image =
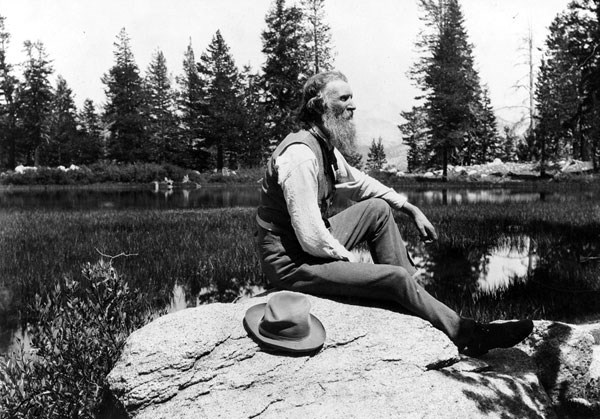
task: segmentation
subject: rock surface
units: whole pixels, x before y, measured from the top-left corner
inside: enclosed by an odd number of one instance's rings
[[[554,418],[551,404],[536,375],[536,366],[524,351],[516,348],[493,351],[483,360],[460,357],[455,347],[446,336],[421,319],[384,309],[346,304],[310,296],[311,312],[322,321],[328,333],[323,350],[312,356],[291,357],[266,352],[247,336],[242,324],[244,313],[252,305],[266,301],[266,296],[233,304],[213,304],[184,310],[158,319],[130,336],[120,360],[108,377],[111,390],[132,418],[284,418],[291,417],[348,418],[381,417],[412,418],[504,418],[509,417]]]
[[[587,384],[591,378],[590,374],[594,351],[594,339],[591,333],[584,328],[563,323],[546,321],[537,321],[531,335],[518,347],[531,356],[537,365],[539,378],[546,391],[552,400],[553,404],[558,404],[573,398],[581,397]]]

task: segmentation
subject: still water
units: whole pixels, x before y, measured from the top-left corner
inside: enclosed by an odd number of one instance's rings
[[[150,188],[137,190],[117,189],[88,190],[82,189],[18,191],[0,190],[0,209],[58,209],[71,210],[114,209],[171,209],[204,208],[257,207],[259,200],[259,186],[208,186],[195,189],[176,189],[156,191]],[[411,202],[421,205],[437,204],[454,205],[483,203],[528,202],[553,202],[594,199],[596,193],[591,191],[555,192],[541,192],[499,189],[413,190],[403,191]]]
[[[470,218],[481,224],[496,223],[494,219],[480,221],[486,215],[476,215],[480,208],[499,207],[517,203],[526,208],[545,207],[549,212],[555,206],[578,208],[599,208],[589,213],[589,227],[568,228],[569,220],[525,231],[511,226],[498,230],[490,226],[483,237],[469,237],[470,233],[482,236],[482,228],[470,229],[469,224],[434,244],[421,243],[414,235],[406,237],[409,250],[420,272],[418,279],[430,292],[454,308],[470,316],[482,318],[513,317],[523,314],[533,317],[577,322],[600,319],[600,198],[597,191],[570,191],[542,192],[502,189],[461,189],[427,190],[407,189],[405,193],[410,201],[421,207],[425,213],[453,211],[458,214],[471,211],[474,215]],[[259,186],[227,187],[212,186],[189,190],[104,190],[0,191],[0,213],[57,211],[61,212],[118,211],[193,209],[242,207],[251,208],[258,206]],[[236,280],[225,291],[212,281],[201,284],[170,282],[168,311],[175,311],[213,301],[229,300],[258,294],[264,290],[261,285]],[[21,329],[16,312],[19,308],[12,299],[10,286],[0,277],[0,355],[14,347],[16,338],[27,340]],[[449,220],[447,226],[454,226],[459,221]],[[338,209],[347,203],[337,202]]]

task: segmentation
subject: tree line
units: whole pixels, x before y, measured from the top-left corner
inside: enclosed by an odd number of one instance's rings
[[[474,66],[473,49],[464,26],[464,17],[458,0],[419,0],[424,28],[416,45],[422,56],[408,74],[422,92],[417,105],[407,112],[402,112],[405,123],[399,126],[405,142],[409,146],[408,161],[409,171],[433,167],[442,168],[446,178],[448,164],[463,165],[487,163],[498,157],[504,161],[539,160],[542,174],[547,163],[551,159],[580,159],[592,162],[597,171],[600,152],[600,0],[573,0],[565,12],[559,14],[551,24],[545,51],[535,85],[535,103],[530,127],[523,137],[519,137],[507,126],[501,136],[497,130],[497,124],[487,87],[483,85]]]
[[[19,164],[48,166],[91,163],[99,161],[168,163],[200,170],[259,166],[286,133],[299,128],[294,118],[303,83],[313,74],[333,68],[333,52],[330,28],[325,19],[325,0],[303,0],[297,5],[287,5],[285,0],[274,0],[266,14],[262,40],[263,65],[257,71],[248,66],[239,69],[221,32],[217,31],[204,51],[197,57],[190,41],[182,60],[182,73],[172,80],[163,52],[157,49],[143,74],[137,66],[126,30],[121,29],[114,43],[114,64],[102,77],[107,101],[99,106],[88,98],[78,110],[67,81],[59,75],[54,86],[49,82],[54,70],[41,42],[25,42],[26,61],[21,64],[22,74],[16,76],[15,67],[5,59],[11,35],[5,29],[5,18],[0,16],[0,169],[13,168]],[[423,29],[416,44],[421,57],[411,68],[409,76],[422,92],[414,108],[401,114],[405,122],[399,126],[405,143],[409,146],[408,171],[442,167],[445,176],[449,165],[467,165],[485,163],[497,158],[507,161],[538,159],[544,164],[553,158],[591,160],[597,170],[600,152],[599,111],[599,0],[575,0],[552,22],[535,88],[536,103],[530,128],[521,138],[510,127],[499,133],[488,89],[476,70],[472,45],[469,41],[459,0],[419,0]],[[367,169],[376,170],[382,166],[383,145],[372,140]],[[351,164],[362,167],[362,156],[355,152],[346,157]]]
[[[566,10],[556,16],[549,28],[550,32],[545,43],[545,52],[542,59],[536,85],[536,125],[529,142],[529,154],[543,163],[552,159],[576,159],[593,162],[594,170],[599,170],[600,152],[600,0],[577,0],[570,2]]]
[[[52,63],[42,42],[25,42],[26,61],[21,64],[22,74],[17,77],[14,65],[6,60],[11,37],[5,26],[6,17],[0,17],[0,169],[14,169],[18,164],[41,166],[87,164],[99,161],[169,163],[200,170],[259,165],[275,144],[290,131],[298,128],[294,116],[300,100],[302,85],[308,77],[320,71],[332,69],[333,63],[330,28],[325,19],[324,0],[303,0],[297,5],[287,6],[285,0],[275,0],[265,17],[266,28],[262,32],[264,63],[258,72],[247,66],[239,70],[220,31],[215,33],[210,44],[197,60],[190,40],[182,60],[183,72],[172,81],[164,54],[158,48],[153,54],[149,65],[143,74],[136,63],[125,27],[120,31],[114,44],[114,64],[102,77],[107,101],[100,107],[90,99],[85,100],[81,109],[77,109],[72,91],[63,77],[57,75],[54,87],[50,80],[53,73]]]

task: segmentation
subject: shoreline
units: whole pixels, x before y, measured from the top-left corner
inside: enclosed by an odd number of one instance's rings
[[[584,191],[600,190],[600,182],[573,180],[566,181],[530,180],[517,181],[513,180],[493,181],[461,181],[453,180],[445,181],[438,179],[419,180],[402,178],[390,179],[379,179],[382,183],[393,188],[444,190],[449,189],[506,189],[523,190],[535,192],[556,191],[575,188]],[[4,185],[0,184],[0,192],[43,192],[79,190],[101,191],[99,190],[118,191],[147,190],[154,190],[154,185],[150,183],[96,183],[92,184],[50,184],[16,185],[12,184]],[[204,188],[235,187],[260,187],[258,180],[250,182],[212,182],[199,184],[194,188],[186,188],[174,187],[173,191],[182,189],[193,190]],[[167,190],[166,187],[159,190]]]

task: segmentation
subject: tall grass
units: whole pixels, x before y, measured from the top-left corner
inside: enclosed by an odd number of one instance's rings
[[[254,224],[252,207],[202,210],[38,211],[0,211],[0,289],[4,298],[0,308],[5,316],[14,312],[37,293],[44,294],[58,279],[78,273],[82,263],[97,260],[100,254],[113,255],[124,253],[131,256],[115,260],[115,267],[131,280],[132,286],[145,290],[151,303],[158,308],[168,304],[175,284],[183,286],[189,305],[214,301],[230,301],[264,283],[253,241]],[[514,241],[525,235],[532,240],[542,263],[528,283],[489,298],[505,298],[503,304],[481,298],[468,304],[468,310],[480,316],[493,308],[494,314],[516,313],[512,306],[519,300],[518,309],[536,316],[562,317],[570,310],[539,288],[567,290],[596,290],[598,264],[596,257],[600,256],[600,205],[594,200],[576,202],[556,202],[487,204],[446,206],[437,204],[422,208],[437,228],[440,241],[426,248],[420,244],[416,230],[407,218],[398,214],[400,228],[413,253],[427,255],[427,269],[432,273],[428,288],[445,300],[454,301],[458,308],[474,297],[480,259],[507,240]],[[542,305],[535,296],[536,309],[528,299],[531,291],[548,299]],[[597,309],[593,303],[589,310],[577,304],[573,311],[586,315]],[[35,313],[22,313],[28,317]]]
[[[114,268],[126,278],[129,289],[135,289],[136,304],[125,309],[138,319],[150,310],[160,310],[170,303],[175,284],[184,289],[188,306],[216,301],[230,301],[264,284],[254,244],[254,208],[231,208],[198,210],[97,210],[89,211],[0,209],[0,319],[5,319],[0,326],[12,328],[28,321],[34,345],[47,348],[48,359],[36,366],[18,355],[3,363],[5,390],[39,412],[40,403],[62,399],[43,399],[57,382],[50,380],[50,366],[64,373],[71,363],[85,363],[85,354],[102,354],[105,346],[102,339],[94,339],[95,328],[84,322],[95,318],[85,316],[87,307],[96,306],[89,313],[102,312],[102,307],[91,299],[92,281],[80,281],[82,264],[97,261],[100,257],[123,255],[113,261]],[[420,279],[427,289],[463,315],[483,320],[499,318],[529,317],[565,320],[598,317],[600,313],[600,205],[596,199],[557,202],[451,205],[433,204],[422,208],[437,228],[440,240],[431,246],[420,243],[417,232],[405,216],[396,214],[402,234],[409,243],[409,250],[420,258],[428,274]],[[486,294],[478,293],[477,281],[485,270],[485,260],[496,247],[507,245],[535,254],[539,264],[528,278],[515,278],[511,286]],[[59,391],[54,396],[67,397],[76,408],[78,399],[85,400],[86,408],[96,406],[102,385],[102,377],[116,356],[114,351],[104,357],[102,368],[87,371],[85,379],[61,396]],[[115,324],[117,348],[133,325]],[[93,333],[90,342],[101,342],[98,346],[82,348],[75,344],[87,341],[80,333]],[[52,334],[65,325],[74,325],[72,335]],[[52,358],[53,351],[69,353],[75,358]],[[33,394],[42,394],[42,399],[31,398]],[[77,289],[68,286],[74,282],[79,284]],[[40,382],[44,370],[49,375]]]
[[[76,275],[82,263],[97,260],[101,254],[110,255],[126,254],[130,257],[115,259],[115,267],[129,277],[133,286],[146,290],[153,303],[158,306],[168,304],[174,283],[181,283],[192,295],[202,288],[210,288],[212,300],[232,300],[237,296],[238,288],[250,287],[262,280],[253,244],[254,223],[252,217],[254,210],[234,208],[202,211],[180,210],[161,211],[143,210],[111,211],[13,211],[0,213],[0,286],[11,291],[13,307],[18,307],[25,300],[29,300],[37,293],[44,294],[60,277]]]

